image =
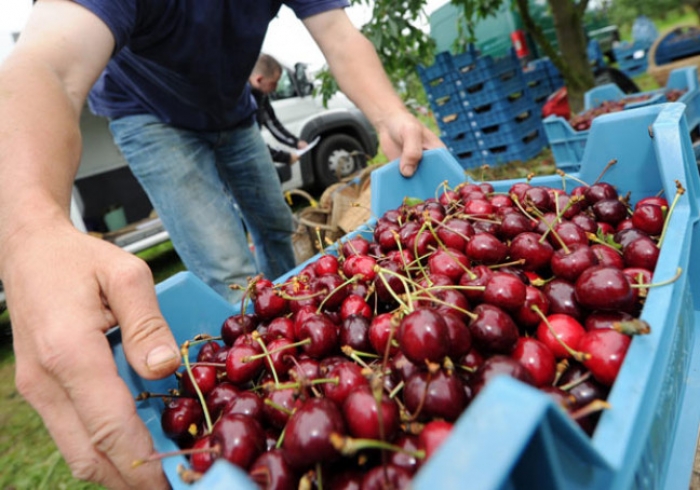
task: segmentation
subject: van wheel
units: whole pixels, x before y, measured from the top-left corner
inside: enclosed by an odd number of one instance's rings
[[[356,172],[367,165],[367,157],[363,147],[359,141],[353,137],[345,134],[334,134],[322,138],[314,154],[315,187],[323,189]]]

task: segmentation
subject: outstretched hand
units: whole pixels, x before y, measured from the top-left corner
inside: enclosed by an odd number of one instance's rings
[[[53,225],[34,232],[25,232],[23,237],[14,237],[8,247],[3,277],[11,316],[16,363],[16,382],[18,390],[40,414],[75,477],[96,482],[111,488],[168,488],[167,482],[159,463],[132,468],[132,462],[154,453],[150,434],[136,412],[134,398],[118,374],[105,333],[114,326],[120,325],[125,354],[129,362],[139,375],[147,379],[161,378],[173,373],[180,365],[179,349],[159,310],[151,272],[144,262],[112,245],[79,232],[69,224]]]
[[[431,131],[416,118],[406,111],[385,118],[379,126],[380,142],[383,151],[389,159],[400,158],[399,165],[401,174],[406,177],[413,176],[418,166],[424,150],[445,147],[444,143]]]

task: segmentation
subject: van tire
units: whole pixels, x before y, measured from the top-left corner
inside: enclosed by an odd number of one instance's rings
[[[346,134],[333,134],[321,138],[318,147],[314,152],[313,162],[315,179],[314,178],[315,187],[323,189],[358,171],[367,165],[367,156],[362,144],[355,138]]]

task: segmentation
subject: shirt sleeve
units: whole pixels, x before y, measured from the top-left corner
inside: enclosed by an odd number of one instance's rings
[[[260,106],[258,110],[258,120],[260,124],[264,125],[277,140],[286,145],[293,147],[298,147],[299,139],[283,126],[281,122],[277,118],[268,96],[264,96],[259,102]]]
[[[135,27],[137,10],[136,0],[121,0],[117,1],[109,0],[73,0],[73,1],[89,10],[101,19],[108,27],[111,31],[115,39],[115,53],[122,49],[127,43]]]
[[[293,10],[295,14],[299,19],[303,19],[307,17],[334,9],[345,8],[349,6],[349,1],[345,0],[288,0],[283,3]]]

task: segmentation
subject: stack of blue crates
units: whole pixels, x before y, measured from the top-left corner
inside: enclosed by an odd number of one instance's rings
[[[450,151],[465,169],[477,168],[485,164],[497,165],[516,160],[527,160],[537,155],[547,145],[540,115],[540,108],[535,104],[519,62],[514,53],[501,58],[481,55],[472,47],[468,52],[457,55],[444,52],[437,55],[434,64],[428,67],[419,67],[419,72],[444,142]]]
[[[648,52],[651,47],[652,43],[646,40],[625,42],[613,46],[613,52],[619,68],[624,74],[631,78],[638,76],[646,72],[648,65]]]

